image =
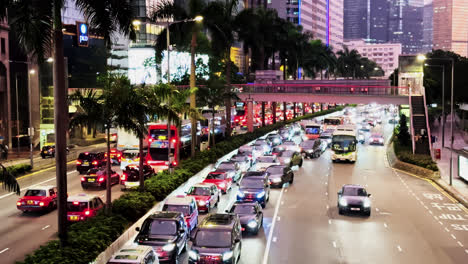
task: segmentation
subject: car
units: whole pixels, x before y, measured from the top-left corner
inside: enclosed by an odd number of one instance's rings
[[[185,221],[184,216],[181,212],[165,211],[159,211],[152,214],[145,219],[141,227],[136,227],[135,229],[138,233],[135,238],[134,242],[139,245],[144,245],[153,247],[154,250],[158,256],[160,262],[169,263],[173,264],[178,263],[178,259],[181,253],[188,248],[187,245],[190,238],[189,232]]]
[[[283,145],[280,145],[273,147],[272,152],[271,154],[276,156],[280,153],[286,150],[287,148],[288,147]]]
[[[210,214],[203,220],[192,237],[192,244],[191,249],[188,254],[189,260],[188,264],[238,264],[240,260],[242,245],[242,234],[240,220],[236,214]]]
[[[360,130],[358,132],[358,136],[357,138],[359,143],[364,144],[365,142],[365,136],[366,138],[365,134],[366,133]]]
[[[241,178],[242,174],[238,164],[236,163],[238,162],[230,161],[223,161],[216,167],[216,171],[221,172],[226,172],[231,179],[232,177],[233,182],[236,182]]]
[[[265,140],[260,140],[262,141],[257,140],[252,146],[259,151],[262,155],[267,154],[271,152],[271,147],[269,143]]]
[[[140,161],[139,154],[139,150],[123,150],[122,153],[121,157],[120,166],[121,170],[124,170],[126,166],[134,164],[137,165],[139,164],[139,159]],[[144,157],[146,154],[147,153],[144,153]]]
[[[351,184],[347,184],[342,186],[341,190],[338,193],[338,211],[340,215],[349,212],[358,212],[363,214],[370,217],[371,211],[371,202],[369,198],[372,194],[368,194],[365,188],[360,185]]]
[[[280,165],[285,165],[291,167],[298,165],[300,167],[302,167],[303,162],[303,158],[300,152],[289,150],[285,150],[287,151],[281,152],[278,156],[278,160]]]
[[[241,146],[238,150],[238,154],[244,155],[248,156],[252,164],[256,162],[256,158],[262,154],[257,150],[253,148],[254,147],[247,145],[243,145],[245,146]]]
[[[306,158],[317,158],[321,156],[321,155],[326,149],[328,145],[324,140],[318,139],[313,139],[304,141],[300,144],[301,151]]]
[[[88,171],[89,169],[94,168],[99,168],[105,165],[106,164],[106,160],[104,156],[104,152],[83,152],[85,153],[80,153],[76,162],[76,170],[81,174],[82,174]]]
[[[382,124],[382,119],[381,118],[377,118],[376,121],[377,124]]]
[[[284,141],[281,146],[283,146],[287,148],[288,149],[294,150],[298,150],[299,149],[298,145],[301,143],[296,143],[296,142],[292,140],[287,140],[289,141]]]
[[[198,218],[199,214],[198,212],[197,203],[194,197],[187,196],[183,195],[179,195],[175,196],[169,196],[165,201],[163,206],[162,211],[172,211],[179,212],[183,213],[186,222],[187,228],[191,231],[195,229],[198,225]]]
[[[252,177],[256,177],[267,178],[268,177],[268,173],[265,171],[249,171],[244,175],[243,179],[246,178]]]
[[[291,168],[291,167],[283,165],[275,165],[267,168],[266,172],[268,173],[269,182],[271,187],[276,187],[280,188],[286,183],[292,184],[294,180],[294,174]]]
[[[215,184],[211,183],[199,183],[194,185],[187,191],[187,195],[194,197],[197,202],[198,212],[203,211],[207,213],[213,208],[217,206],[220,200],[221,195],[219,189]]]
[[[47,146],[43,146],[40,153],[41,156],[43,160],[44,159],[48,157],[55,157],[55,145],[45,145]],[[66,151],[67,156],[69,153],[69,149],[67,146]]]
[[[270,192],[270,186],[268,176],[268,174],[264,174],[263,176],[256,177],[252,176],[245,178],[241,180],[239,185],[239,189],[237,193],[237,201],[255,201],[259,202],[262,206],[262,208],[265,208],[267,201],[268,203]]]
[[[372,133],[369,139],[369,144],[372,145],[382,145],[383,147],[384,143],[384,139],[383,135],[378,133],[374,133],[373,135]]]
[[[213,171],[208,173],[208,174],[203,182],[204,183],[212,183],[216,185],[221,191],[224,195],[225,194],[230,190],[232,186],[233,180],[231,177],[229,177],[228,173],[224,171]]]
[[[257,158],[257,163],[251,168],[255,167],[255,170],[260,171],[264,170],[270,166],[273,165],[278,165],[280,164],[277,158],[277,156],[273,155],[264,155],[266,156],[261,156]]]
[[[97,196],[85,194],[76,194],[78,195],[69,196],[67,199],[67,220],[70,222],[75,222],[82,221],[89,218],[96,216],[99,211],[104,207],[103,201]]]
[[[113,164],[120,165],[121,161],[122,151],[118,150],[119,149],[112,148],[110,151],[110,156],[111,164]],[[107,158],[107,151],[105,154],[105,158]]]
[[[230,161],[235,162],[238,164],[239,170],[243,173],[244,173],[249,170],[249,169],[251,166],[251,161],[247,155],[239,154],[235,154],[237,155],[233,155],[230,159]]]
[[[138,187],[140,184],[139,169],[139,165],[132,164],[127,166],[126,166],[122,173],[120,177],[120,181],[121,189],[123,190],[134,187]],[[144,163],[143,168],[143,176],[145,180],[150,178],[154,176],[156,174],[155,173],[154,169],[150,166]]]
[[[331,147],[332,139],[332,133],[330,132],[325,131],[320,134],[319,139],[320,139],[326,142],[328,148]]]
[[[284,140],[289,140],[291,138],[291,134],[292,134],[290,129],[288,128],[283,128],[279,130],[279,134],[284,142]]]
[[[397,120],[393,118],[389,119],[388,123],[391,124],[398,124],[398,120]]]
[[[257,235],[261,229],[263,225],[263,214],[261,206],[258,202],[236,202],[229,208],[231,209],[226,210],[226,213],[230,213],[237,214],[239,217],[241,225],[241,230],[246,233],[250,234]]]
[[[282,137],[280,135],[276,134],[271,134],[269,135],[268,135],[266,139],[268,140],[266,141],[269,141],[272,146],[276,146],[281,144],[282,142]]]
[[[57,207],[57,187],[53,186],[36,186],[38,187],[28,188],[23,196],[17,202],[17,209],[24,212],[39,211],[51,211]]]
[[[125,245],[115,253],[109,260],[106,264],[159,264],[159,259],[156,254],[152,247],[148,246],[136,245]]]
[[[93,187],[106,188],[107,176],[107,171],[105,168],[101,168],[97,169],[93,168],[88,170],[88,171],[85,175],[81,177],[81,185],[83,189],[88,189],[89,187]],[[119,184],[120,176],[119,174],[112,170],[111,169],[110,181],[111,185],[118,184]]]

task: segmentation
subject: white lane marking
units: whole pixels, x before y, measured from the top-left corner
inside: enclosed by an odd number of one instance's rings
[[[78,172],[75,170],[73,171],[67,172],[67,175]]]
[[[99,197],[103,198],[105,195],[104,194]]]
[[[402,252],[402,249],[399,244],[397,247],[400,252]]]
[[[326,192],[325,195],[328,196],[328,192]]]
[[[56,179],[56,177],[51,178],[44,181],[38,183],[27,187],[22,187],[21,189],[23,190],[31,188],[42,184]],[[1,199],[5,198],[14,194],[17,194],[13,192],[0,196],[0,200]]]
[[[277,237],[273,237],[273,241],[272,239],[273,242],[277,242]]]
[[[465,251],[468,255],[468,249],[465,249]]]
[[[429,211],[429,212],[432,216],[433,212],[430,210]]]
[[[284,201],[281,201],[281,205],[284,205]]]
[[[329,184],[327,183],[329,182],[325,182],[325,185]]]
[[[2,250],[1,249],[0,254],[1,254],[9,250],[9,248],[6,248]]]
[[[446,232],[450,232],[450,231],[446,226],[445,228]]]
[[[424,208],[428,210],[428,208],[425,204],[424,207]]]
[[[288,192],[288,189],[286,189],[285,192]]]
[[[387,228],[389,226],[385,223],[384,222],[384,227]]]
[[[464,247],[462,243],[459,241],[456,242],[458,243],[460,247]]]
[[[41,229],[44,230],[50,227],[50,225],[46,225],[46,226]]]
[[[444,225],[443,224],[440,220],[439,223],[440,225]]]
[[[326,209],[328,210],[329,209],[329,205],[326,205]]]
[[[337,246],[336,242],[334,240],[333,242],[333,247],[336,248]]]
[[[376,208],[376,211],[379,212],[379,208]]]
[[[328,223],[329,224],[331,224],[331,220],[329,218]]]
[[[263,264],[267,264],[268,262],[269,253],[273,236],[274,229],[276,222],[277,221],[272,221],[271,227],[269,231],[268,238],[264,253],[262,262]],[[280,203],[277,203],[276,205],[274,214],[273,219],[277,219],[276,218],[278,215],[279,207]],[[281,200],[284,190],[284,186],[281,190],[280,195],[279,193],[278,201],[282,201]]]
[[[451,237],[455,240],[456,240],[456,236],[452,234],[451,233]]]
[[[277,218],[277,221],[281,221],[279,220],[281,219],[279,215]]]

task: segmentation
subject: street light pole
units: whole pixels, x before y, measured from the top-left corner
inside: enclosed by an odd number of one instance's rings
[[[16,87],[15,91],[16,95],[16,112],[17,134],[17,149],[18,155],[20,152],[20,146],[19,129],[19,122],[20,124],[19,118],[19,114],[18,97],[18,77],[16,73],[15,74],[15,87]]]
[[[454,139],[453,130],[454,117],[453,113],[453,109],[454,89],[454,60],[455,59],[451,58],[452,65],[451,78],[451,137],[450,156],[450,180],[449,184],[452,185],[453,171],[453,143]]]
[[[445,113],[445,65],[426,65],[424,66],[431,67],[438,67],[442,68],[442,119],[441,117],[442,123],[442,148],[444,148],[445,144],[445,120],[446,122]]]
[[[30,163],[32,169],[33,167],[33,145],[34,129],[32,119],[32,96],[30,80],[32,75],[36,72],[34,71],[36,70],[32,69],[29,71],[28,80],[28,91],[29,97],[28,95],[29,103],[29,127],[28,131],[30,144]]]

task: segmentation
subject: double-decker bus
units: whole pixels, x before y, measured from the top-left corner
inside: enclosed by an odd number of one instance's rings
[[[344,124],[344,119],[345,118],[336,116],[337,117],[328,117],[324,118],[323,122],[324,128],[324,130],[332,129],[334,130],[339,126]]]
[[[317,139],[322,131],[322,126],[321,124],[313,123],[308,123],[304,124],[305,135],[307,138],[308,139]]]
[[[179,153],[180,139],[178,131],[176,125],[171,125],[171,137],[169,140],[168,135],[167,124],[159,123],[155,124],[148,124],[148,151],[146,159],[148,165],[152,167],[157,171],[164,170],[169,168],[169,163],[168,148],[170,143],[171,153],[173,154],[173,158],[171,161],[173,166],[176,166],[179,159]]]
[[[331,158],[333,162],[338,161],[349,161],[353,163],[357,160],[357,144],[358,142],[356,136],[356,128],[351,125],[345,125],[343,126],[338,126],[336,130],[333,133],[332,138],[331,149],[333,153]]]

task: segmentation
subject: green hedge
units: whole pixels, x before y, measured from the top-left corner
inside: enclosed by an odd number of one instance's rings
[[[304,119],[311,118],[342,110],[342,106],[337,108],[303,116],[283,122],[259,128],[252,132],[234,136],[217,144],[212,149],[197,153],[195,157],[181,161],[179,165],[171,175],[166,171],[158,173],[158,175],[145,181],[145,192],[131,191],[113,201],[113,212],[109,215],[101,214],[86,221],[71,225],[69,232],[69,245],[61,249],[57,240],[51,241],[37,249],[32,255],[28,255],[23,263],[32,264],[60,263],[75,264],[87,263],[91,262],[115,240],[123,233],[125,229],[145,214],[154,205],[155,201],[161,201],[191,177],[218,159],[239,147],[287,124]]]
[[[395,139],[393,143],[394,147],[394,151],[398,159],[401,161],[422,167],[433,171],[437,171],[439,170],[436,163],[433,161],[431,156],[429,155],[417,154],[413,154],[411,148],[412,147],[401,145],[397,137],[393,137]]]
[[[7,171],[15,177],[21,176],[22,175],[32,170],[32,167],[28,164],[17,164],[19,165],[14,165],[7,167],[6,166]]]

